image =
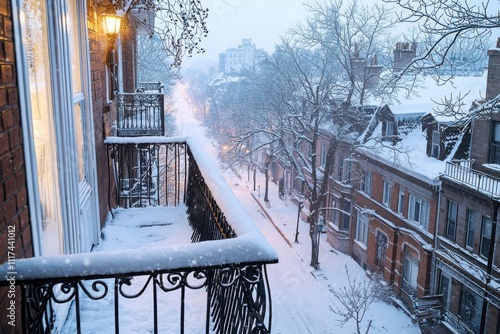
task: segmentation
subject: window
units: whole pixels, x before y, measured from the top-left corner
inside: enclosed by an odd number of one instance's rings
[[[387,248],[388,242],[387,236],[383,233],[379,231],[377,233],[377,251],[375,261],[375,265],[379,267],[379,269],[383,269],[384,268],[386,252]]]
[[[449,309],[450,296],[451,286],[451,278],[447,276],[448,275],[442,272],[441,273],[439,284],[439,294],[443,295],[443,300],[445,309]]]
[[[418,287],[417,283],[418,271],[418,258],[416,252],[406,247],[404,252],[403,269],[403,281],[402,288],[408,295],[413,296],[415,295]]]
[[[23,129],[26,140],[23,144],[29,155],[29,170],[36,177],[28,179],[28,188],[32,195],[29,200],[33,215],[32,232],[35,255],[54,255],[87,251],[98,242],[99,226],[97,199],[93,154],[92,121],[88,50],[88,42],[84,7],[86,3],[79,1],[60,1],[52,2],[33,0],[13,2],[21,16],[18,24],[15,28],[16,37],[25,47],[16,59],[20,75],[20,97],[27,107],[23,109]]]
[[[369,196],[371,195],[372,183],[372,176],[371,171],[361,171],[360,184],[360,191],[363,192]]]
[[[410,194],[409,199],[409,208],[408,217],[410,220],[419,224],[423,227],[427,229],[428,228],[430,209],[429,204],[414,196]]]
[[[462,287],[462,294],[460,299],[459,314],[461,319],[469,326],[473,329],[475,333],[478,333],[480,328],[482,308],[482,298],[475,293],[464,285]]]
[[[342,181],[343,177],[344,162],[344,158],[343,156],[339,156],[338,173],[338,180]]]
[[[320,162],[321,167],[325,167],[326,166],[327,152],[327,145],[323,142],[321,142]]]
[[[366,245],[367,244],[368,232],[368,217],[360,212],[358,210],[356,229],[356,240]]]
[[[349,215],[351,208],[351,202],[345,201],[341,201],[340,204],[340,209],[345,212],[341,212],[341,219],[339,223],[339,228],[342,230],[348,231],[349,230],[350,220],[350,213]]]
[[[490,163],[500,164],[500,122],[493,122],[493,128],[492,132],[493,132],[491,141],[490,146]]]
[[[475,225],[475,211],[467,209],[467,227],[466,244],[466,248],[470,249],[474,249],[474,245]]]
[[[392,184],[384,180],[383,187],[383,196],[382,203],[387,206],[390,207],[391,202]]]
[[[397,209],[399,214],[403,214],[404,202],[405,195],[403,190],[401,189],[399,189],[398,198],[398,209]]]
[[[352,165],[352,161],[346,159],[346,165],[347,169],[345,177],[344,182],[349,184],[351,180]]]
[[[490,250],[491,244],[492,223],[492,219],[488,217],[483,216],[482,221],[481,243],[480,248],[480,255],[484,257],[488,258]]]
[[[384,125],[385,131],[385,135],[384,139],[388,141],[391,140],[393,140],[395,134],[394,131],[394,122],[388,121],[386,121]]]
[[[432,136],[432,147],[431,156],[435,158],[439,158],[440,156],[440,132],[436,131],[433,131]]]
[[[459,205],[455,202],[450,200],[448,200],[447,222],[446,230],[446,234],[447,238],[451,240],[455,240],[457,224],[458,206]]]

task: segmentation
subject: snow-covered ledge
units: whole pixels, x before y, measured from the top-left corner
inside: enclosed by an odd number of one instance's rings
[[[30,258],[26,259],[17,259],[15,263],[15,273],[16,281],[29,281],[43,279],[49,279],[77,277],[82,278],[110,277],[121,275],[145,274],[155,272],[162,272],[207,267],[225,267],[234,265],[275,263],[279,260],[277,253],[271,246],[246,214],[240,203],[225,182],[217,169],[203,150],[188,137],[178,137],[172,138],[156,136],[152,137],[108,137],[104,144],[187,143],[206,182],[218,204],[237,236],[236,238],[201,242],[192,244],[178,245],[169,247],[145,248],[130,250],[110,251]],[[14,275],[7,262],[0,266],[0,281],[5,281]]]

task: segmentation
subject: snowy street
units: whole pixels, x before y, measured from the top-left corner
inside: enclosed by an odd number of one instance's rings
[[[248,175],[246,170],[238,175],[232,170],[223,170],[222,174],[251,219],[255,223],[279,254],[279,263],[267,266],[272,296],[272,332],[284,334],[321,333],[353,333],[357,330],[354,321],[350,321],[341,328],[338,316],[331,311],[335,302],[329,288],[347,285],[346,266],[351,277],[357,281],[366,280],[367,276],[361,267],[350,257],[337,251],[326,242],[326,234],[321,234],[320,249],[320,270],[315,271],[309,264],[311,250],[307,224],[303,221],[299,221],[299,243],[294,243],[297,218],[297,206],[289,200],[282,201],[278,197],[278,186],[270,181],[269,193],[270,207],[265,207],[258,187],[264,190],[264,176],[258,172],[256,180],[257,188],[253,191],[253,175]],[[420,328],[401,310],[382,301],[371,305],[363,322],[365,332],[369,321],[372,320],[369,333],[421,333]],[[179,135],[188,135],[196,139],[211,157],[215,165],[220,166],[217,150],[210,139],[205,134],[205,130],[194,117],[188,104],[185,88],[182,84],[177,84],[174,95],[176,110],[175,115]]]

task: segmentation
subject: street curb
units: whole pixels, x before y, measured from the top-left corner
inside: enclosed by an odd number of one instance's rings
[[[290,247],[292,247],[292,243],[284,234],[281,230],[275,223],[274,221],[265,208],[260,201],[255,195],[253,192],[250,193],[253,198],[261,208],[264,213],[273,225]]]

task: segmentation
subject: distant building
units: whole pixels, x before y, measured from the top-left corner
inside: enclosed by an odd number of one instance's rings
[[[252,45],[251,39],[242,39],[242,44],[235,48],[229,48],[223,53],[219,53],[219,70],[227,74],[232,72],[236,72],[240,70],[244,67],[248,67],[253,68],[260,60],[264,59],[265,55],[265,51],[262,49],[257,49],[254,43]]]

